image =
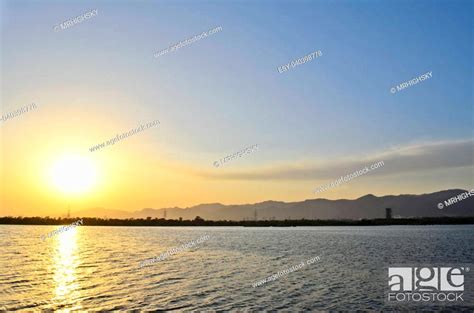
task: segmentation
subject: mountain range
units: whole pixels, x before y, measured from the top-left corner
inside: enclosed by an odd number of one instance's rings
[[[364,219],[385,218],[385,208],[391,208],[394,217],[430,217],[453,216],[474,216],[474,196],[445,206],[445,202],[451,198],[468,191],[460,189],[451,189],[428,194],[414,195],[389,195],[377,197],[371,194],[352,200],[347,199],[331,200],[319,198],[296,202],[267,201],[253,204],[231,205],[226,205],[218,203],[202,204],[186,208],[145,208],[139,211],[131,212],[98,208],[81,211],[73,212],[73,216],[84,217],[132,218],[163,218],[166,213],[166,219],[194,219],[197,215],[207,220],[253,220],[257,214],[257,220],[310,219]],[[438,209],[439,202],[443,204],[444,208]]]

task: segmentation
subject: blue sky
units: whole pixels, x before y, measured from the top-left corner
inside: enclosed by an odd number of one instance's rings
[[[75,111],[78,103],[91,119],[97,138],[91,140],[91,145],[109,137],[110,133],[127,130],[142,122],[159,119],[161,130],[150,135],[150,141],[141,144],[156,150],[162,157],[196,168],[208,167],[216,160],[253,144],[260,144],[259,152],[236,163],[231,170],[252,170],[267,166],[318,161],[325,162],[347,158],[367,159],[398,147],[415,146],[434,143],[464,141],[472,147],[473,129],[473,66],[472,1],[354,1],[183,1],[2,1],[2,46],[3,110],[7,112],[33,100],[43,103],[49,117]],[[218,26],[223,27],[222,31],[159,58],[152,57],[154,52]],[[52,29],[55,25],[93,9],[98,9],[99,15],[56,34]],[[318,50],[324,53],[321,57],[281,74],[276,68]],[[390,88],[430,71],[432,78],[394,94],[390,93]],[[472,169],[458,181],[453,177],[449,183],[460,187],[472,182]],[[101,130],[97,120],[111,122]]]

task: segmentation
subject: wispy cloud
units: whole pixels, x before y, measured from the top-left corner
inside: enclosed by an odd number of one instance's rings
[[[373,175],[382,176],[392,175],[410,172],[419,172],[451,168],[474,166],[474,140],[460,140],[458,141],[440,141],[392,148],[368,157],[353,156],[328,162],[302,162],[298,164],[286,164],[261,168],[255,168],[247,170],[219,172],[219,173],[208,171],[199,173],[202,177],[230,180],[315,180],[332,179],[381,160],[385,162],[385,167],[373,173]]]

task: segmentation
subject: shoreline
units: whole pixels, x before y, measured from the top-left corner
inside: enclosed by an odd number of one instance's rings
[[[474,217],[432,217],[410,218],[396,218],[388,219],[382,218],[378,219],[344,220],[313,220],[303,219],[295,220],[291,219],[285,220],[230,221],[222,220],[205,220],[198,217],[193,220],[178,220],[158,218],[152,219],[115,219],[89,218],[83,217],[84,224],[80,226],[131,226],[136,227],[147,226],[145,227],[153,226],[160,227],[167,226],[174,227],[178,226],[182,227],[203,226],[213,227],[226,226],[255,227],[287,227],[310,226],[381,226],[404,225],[469,225],[474,224]],[[0,217],[0,225],[66,225],[78,219],[80,217],[68,218],[51,218],[29,217]]]

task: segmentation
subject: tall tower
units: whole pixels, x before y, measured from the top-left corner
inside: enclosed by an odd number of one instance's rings
[[[386,208],[386,219],[392,219],[392,209],[390,208]]]
[[[255,207],[254,212],[254,220],[257,221],[258,217],[257,213],[257,209]]]
[[[164,214],[164,219],[168,218],[167,217],[167,211],[165,207],[164,211],[163,216]]]

